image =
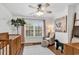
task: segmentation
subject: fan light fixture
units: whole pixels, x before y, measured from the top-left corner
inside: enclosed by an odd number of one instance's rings
[[[50,4],[48,3],[44,3],[46,4],[37,4],[37,7],[35,7],[31,5],[28,6],[37,10],[35,14],[34,12],[35,15],[40,16],[44,15],[44,13],[50,13],[48,14],[52,13],[52,11],[48,11],[46,10],[49,5],[50,7]]]
[[[38,11],[36,14],[36,15],[41,16],[44,14],[42,11]]]

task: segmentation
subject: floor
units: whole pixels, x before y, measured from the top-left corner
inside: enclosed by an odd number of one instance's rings
[[[34,36],[30,37],[32,36],[29,37],[29,36],[24,37],[26,38],[25,41],[25,43],[30,43],[41,42],[43,38],[41,36],[37,36],[33,37]]]
[[[31,46],[25,46],[23,51],[23,55],[55,55],[51,50],[46,47],[42,47],[41,45],[33,45]]]
[[[57,55],[64,55],[64,53],[60,53],[62,52],[58,49],[57,51],[54,45],[53,46],[49,46],[48,49],[49,49]]]

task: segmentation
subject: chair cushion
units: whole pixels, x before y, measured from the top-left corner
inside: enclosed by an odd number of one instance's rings
[[[43,40],[41,43],[41,44],[43,47],[47,47],[49,44],[49,43],[47,40]]]

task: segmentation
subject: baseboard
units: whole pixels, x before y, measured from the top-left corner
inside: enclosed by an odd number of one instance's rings
[[[32,42],[34,43],[30,42],[32,43],[24,43],[24,46],[28,46],[35,45],[40,45],[42,43],[40,42]]]

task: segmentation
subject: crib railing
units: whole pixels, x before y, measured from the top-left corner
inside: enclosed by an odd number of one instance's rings
[[[20,53],[21,49],[21,36],[19,34],[18,36],[14,37],[16,38],[10,39],[9,47],[10,45],[9,49],[10,47],[10,55],[16,55]]]
[[[9,53],[9,40],[0,39],[0,55],[8,55]]]
[[[8,40],[4,39],[0,39],[0,55],[15,55],[20,53],[21,49],[21,36],[19,35],[17,36],[15,36],[11,38]]]

